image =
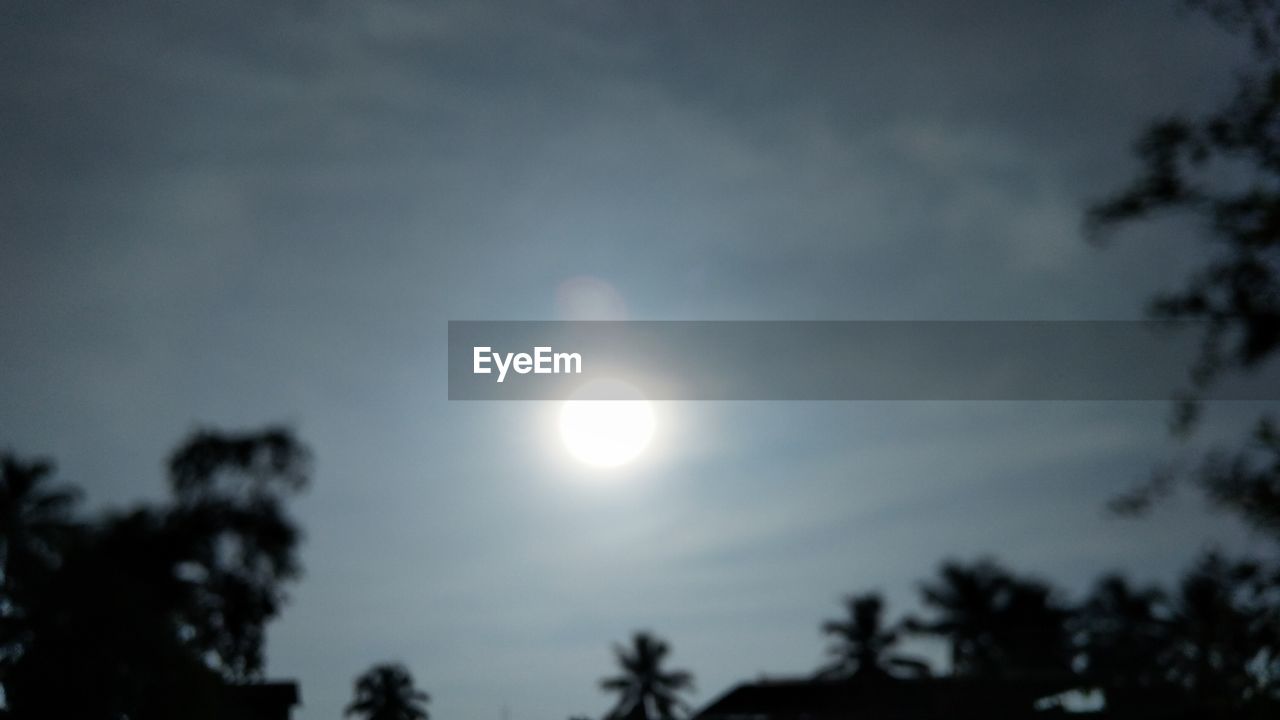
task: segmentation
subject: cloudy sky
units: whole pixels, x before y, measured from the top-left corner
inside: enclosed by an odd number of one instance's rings
[[[1107,516],[1104,502],[1171,453],[1164,403],[662,403],[655,441],[640,460],[608,473],[578,465],[560,446],[551,404],[446,402],[446,321],[566,318],[582,309],[574,288],[596,288],[611,311],[636,319],[1136,319],[1151,292],[1172,286],[1201,256],[1187,224],[1137,227],[1103,250],[1081,239],[1081,210],[1134,172],[1129,143],[1151,115],[1204,110],[1228,94],[1240,44],[1198,16],[1159,2],[775,3],[736,2],[348,3],[155,2],[15,2],[0,8],[0,446],[57,458],[62,478],[85,486],[90,507],[118,507],[163,493],[162,458],[193,427],[291,422],[316,452],[315,486],[295,507],[307,532],[305,577],[269,634],[269,675],[301,681],[304,720],[339,717],[354,675],[376,660],[403,660],[433,696],[433,718],[553,720],[609,708],[595,682],[611,670],[610,643],[649,627],[673,642],[673,662],[697,675],[699,705],[742,679],[810,672],[823,658],[818,626],[845,593],[882,588],[898,612],[912,609],[915,584],[945,558],[991,554],[1078,592],[1104,568],[1167,580],[1202,547],[1260,548],[1261,543],[1187,494],[1140,521]],[[1230,433],[1233,413],[1219,407],[1217,432]]]

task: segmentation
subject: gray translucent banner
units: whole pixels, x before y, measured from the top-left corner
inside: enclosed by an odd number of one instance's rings
[[[1189,388],[1189,370],[1196,358],[1205,327],[1191,322],[1025,321],[996,322],[910,321],[629,321],[605,322],[520,321],[449,322],[449,399],[454,400],[561,400],[590,391],[594,399],[632,399],[634,392],[653,400],[1169,400]],[[1254,373],[1222,379],[1203,394],[1209,400],[1280,400],[1280,371],[1273,364]]]

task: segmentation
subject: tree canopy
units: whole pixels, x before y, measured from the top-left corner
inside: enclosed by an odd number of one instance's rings
[[[411,674],[403,665],[395,663],[384,663],[373,666],[355,680],[353,701],[345,709],[345,715],[362,717],[368,720],[428,720],[426,706],[430,699],[428,694],[416,688]]]
[[[1117,226],[1175,212],[1203,221],[1211,258],[1177,288],[1152,299],[1150,312],[1156,318],[1199,321],[1205,323],[1201,354],[1190,374],[1190,387],[1175,416],[1175,430],[1184,434],[1192,431],[1201,415],[1200,393],[1226,373],[1251,371],[1273,358],[1280,347],[1280,4],[1272,0],[1196,0],[1190,4],[1205,11],[1229,31],[1245,36],[1252,49],[1251,62],[1239,71],[1236,92],[1216,110],[1201,117],[1165,116],[1153,121],[1134,146],[1141,170],[1126,188],[1090,208],[1087,221],[1094,237],[1101,239]],[[1214,452],[1192,472],[1217,504],[1239,512],[1248,522],[1280,539],[1280,450],[1273,418],[1262,416],[1253,434],[1236,448]],[[1172,485],[1168,471],[1162,471],[1150,482],[1118,500],[1117,509],[1140,512]]]
[[[88,519],[74,515],[74,492],[48,484],[51,465],[4,456],[0,483],[4,568],[2,658],[4,695],[13,717],[152,718],[215,716],[226,684],[261,677],[266,624],[278,614],[285,600],[284,584],[298,576],[300,532],[286,510],[286,499],[307,485],[310,453],[288,430],[270,427],[264,431],[233,434],[201,430],[185,440],[168,464],[172,500]]]
[[[901,635],[899,629],[885,625],[883,598],[877,593],[848,596],[845,601],[846,618],[824,622],[822,627],[823,633],[833,637],[827,651],[833,660],[818,673],[823,677],[874,677],[901,674],[916,676],[928,674],[928,665],[919,659],[896,654],[892,652]]]
[[[671,649],[666,642],[650,633],[642,631],[634,634],[629,647],[616,645],[614,649],[616,659],[622,671],[619,675],[601,680],[601,688],[619,695],[617,704],[607,717],[617,720],[671,720],[688,708],[679,695],[693,687],[693,675],[683,670],[667,670],[662,666]]]

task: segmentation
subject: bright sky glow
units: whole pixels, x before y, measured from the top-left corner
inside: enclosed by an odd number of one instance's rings
[[[600,467],[616,467],[635,459],[648,445],[653,435],[655,424],[651,404],[644,400],[570,400],[565,402],[560,415],[560,433],[565,446],[575,458],[585,463]]]

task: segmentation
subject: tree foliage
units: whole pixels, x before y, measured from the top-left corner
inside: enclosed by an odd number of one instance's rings
[[[1185,211],[1208,220],[1215,253],[1209,264],[1187,279],[1182,288],[1156,298],[1151,311],[1161,318],[1208,320],[1211,328],[1194,379],[1203,386],[1227,369],[1254,366],[1280,348],[1280,130],[1280,49],[1275,32],[1280,25],[1280,9],[1275,2],[1255,0],[1218,0],[1198,3],[1231,28],[1248,33],[1255,43],[1254,64],[1239,75],[1237,93],[1220,109],[1203,118],[1165,117],[1152,122],[1135,146],[1142,170],[1129,187],[1090,209],[1089,222],[1096,233],[1121,223],[1144,219],[1163,212]]]
[[[1122,576],[1113,574],[1105,576],[1097,582],[1091,594],[1079,608],[1069,624],[1078,654],[1078,669],[1088,684],[1109,688],[1108,702],[1113,706],[1129,707],[1142,704],[1145,693],[1161,690],[1169,673],[1157,660],[1167,657],[1172,641],[1171,611],[1166,593],[1155,587],[1136,588]]]
[[[1062,672],[1069,666],[1070,658],[1065,623],[1068,614],[1049,586],[1034,580],[1018,577],[991,561],[983,560],[969,565],[949,560],[941,566],[938,578],[921,585],[922,602],[932,613],[931,619],[910,619],[907,626],[916,632],[944,637],[950,642],[952,670],[959,675],[995,677],[1021,673]]]
[[[928,674],[928,666],[921,660],[892,653],[902,634],[897,628],[886,626],[883,618],[884,602],[882,597],[876,593],[848,596],[845,601],[846,617],[841,620],[826,621],[821,630],[833,638],[827,650],[833,660],[819,671],[820,676],[841,678],[890,676],[897,675],[919,676]]]
[[[1068,603],[1050,586],[1015,574],[989,560],[944,562],[936,576],[920,585],[921,603],[931,611],[928,619],[907,619],[905,631],[931,635],[945,641],[951,653],[950,675],[1015,690],[1022,686],[1101,689],[1111,717],[1195,717],[1266,718],[1280,716],[1280,575],[1256,562],[1233,560],[1211,552],[1198,559],[1171,590],[1133,586],[1120,575],[1104,575],[1079,603]],[[875,594],[850,597],[851,621],[824,624],[824,628],[839,627],[841,655],[869,667],[883,657],[897,636],[881,628],[879,598]],[[896,681],[888,671],[860,674],[860,678],[883,682]],[[836,664],[848,679],[850,664]]]
[[[5,458],[0,500],[4,505],[4,621],[5,697],[15,717],[151,718],[216,716],[224,684],[254,679],[262,672],[265,625],[278,614],[285,600],[284,585],[301,572],[297,556],[300,532],[284,507],[288,497],[305,486],[309,470],[308,451],[286,430],[271,428],[261,432],[234,434],[197,431],[175,453],[169,465],[172,501],[88,519],[71,516],[73,492],[43,486],[50,466]]]
[[[373,666],[355,680],[353,701],[346,707],[345,714],[359,716],[369,720],[427,720],[428,714],[425,706],[429,701],[429,695],[415,687],[412,676],[402,664],[385,663]]]
[[[690,672],[680,670],[668,671],[662,666],[671,649],[666,642],[648,632],[638,632],[633,635],[630,647],[616,645],[614,649],[616,659],[622,671],[619,675],[601,680],[601,688],[619,695],[617,704],[607,717],[617,720],[628,719],[671,720],[689,709],[679,696],[683,692],[693,688],[693,678]]]
[[[1157,318],[1202,321],[1206,327],[1199,358],[1190,372],[1191,389],[1175,414],[1175,429],[1184,435],[1193,429],[1201,415],[1197,398],[1225,373],[1252,371],[1273,357],[1280,346],[1280,4],[1273,0],[1198,0],[1189,4],[1205,11],[1227,29],[1246,37],[1252,48],[1251,62],[1239,72],[1235,94],[1217,110],[1199,118],[1172,116],[1155,119],[1134,146],[1142,168],[1128,187],[1091,208],[1087,220],[1096,239],[1117,226],[1176,211],[1205,221],[1212,255],[1205,265],[1183,282],[1182,287],[1154,298],[1150,311]],[[1280,455],[1274,441],[1273,421],[1263,416],[1253,439],[1232,450],[1218,452],[1193,473],[1215,501],[1280,539]],[[1115,505],[1123,511],[1141,511],[1171,486],[1169,474],[1163,472]]]

